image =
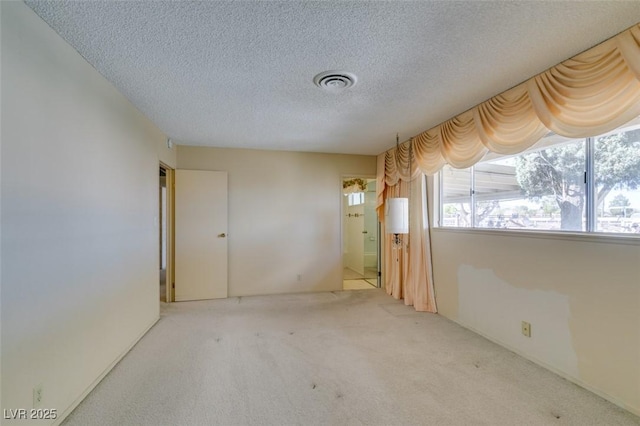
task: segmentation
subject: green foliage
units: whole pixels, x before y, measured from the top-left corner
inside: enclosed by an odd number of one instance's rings
[[[355,179],[344,180],[343,183],[343,189],[346,188],[353,186],[357,186],[357,188],[361,191],[366,191],[367,187],[367,183],[364,179],[358,178],[353,178]]]
[[[631,206],[630,200],[622,194],[614,196],[609,204],[610,209],[610,213],[615,216],[621,216],[628,217],[636,211],[629,206]]]
[[[626,207],[631,205],[629,199],[625,196],[623,194],[619,194],[614,197],[613,198],[609,204],[610,207]]]
[[[457,208],[452,204],[448,204],[444,206],[444,213],[448,216],[454,216],[457,212]]]
[[[599,138],[596,142],[595,157],[595,161],[596,187],[599,193],[604,190],[608,193],[611,189],[636,189],[640,184],[640,131],[636,130],[629,132],[611,135]]]
[[[546,197],[541,197],[542,209],[545,215],[547,216],[551,216],[556,213],[560,213],[560,210],[557,203],[556,204],[555,198],[548,196],[544,196]]]
[[[557,199],[563,197],[570,187],[575,191],[580,189],[583,184],[585,164],[584,144],[576,143],[557,147],[553,147],[523,155],[516,159],[516,179],[525,192],[530,197],[553,196]]]
[[[628,218],[629,217],[635,212],[635,209],[628,207],[614,207],[610,208],[610,213],[615,216],[619,216]]]

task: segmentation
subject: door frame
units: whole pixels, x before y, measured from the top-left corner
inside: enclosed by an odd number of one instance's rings
[[[162,162],[161,161],[158,166],[165,171],[166,181],[166,227],[167,225],[166,234],[166,302],[170,303],[175,301],[175,243],[175,224],[174,220],[175,216],[175,169]]]
[[[174,284],[174,302],[228,298],[229,289],[228,274],[228,171],[218,170],[176,169],[174,177],[174,236]]]
[[[340,247],[341,251],[340,260],[341,270],[340,268],[341,277],[343,276],[344,266],[344,255],[345,233],[345,228],[346,220],[344,216],[344,210],[346,202],[342,187],[344,180],[353,178],[370,179],[377,179],[377,175],[361,174],[357,174],[343,173],[340,178],[340,187],[339,185],[340,193],[340,239],[341,243]],[[378,218],[376,218],[377,240],[377,287],[381,288],[384,284],[382,280],[383,259],[382,258],[384,250],[382,248],[382,244],[381,223]],[[341,289],[342,287],[343,278],[341,278]]]

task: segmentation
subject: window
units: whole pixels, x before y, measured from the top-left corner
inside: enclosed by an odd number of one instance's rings
[[[348,206],[352,206],[364,204],[365,200],[364,199],[365,192],[356,192],[355,193],[351,193],[347,194],[348,198]]]
[[[443,177],[442,206],[442,226],[463,227],[471,227],[471,206],[470,202],[471,184],[471,169],[455,169],[447,165],[441,172]]]
[[[640,233],[640,117],[612,133],[585,139],[567,139],[551,133],[525,152],[515,156],[501,156],[491,154],[471,168],[459,170],[447,166],[440,172],[441,194],[440,226],[512,229],[523,229],[618,233]]]
[[[595,206],[594,211],[594,230],[600,232],[633,233],[640,234],[640,125],[599,137],[594,139],[594,182],[593,199]]]

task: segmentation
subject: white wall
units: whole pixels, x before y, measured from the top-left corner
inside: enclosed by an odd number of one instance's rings
[[[343,176],[364,175],[376,175],[376,157],[364,156],[208,148],[180,146],[178,150],[178,168],[184,169],[228,171],[229,198],[228,250],[229,296],[342,290],[341,204]]]
[[[158,157],[175,164],[175,153],[162,148],[166,137],[22,2],[1,2],[2,41],[1,220],[2,409],[32,408],[32,389],[40,383],[43,387],[42,408],[55,408],[61,414],[70,409],[158,318],[158,170]],[[16,421],[15,424],[28,425],[29,421]]]
[[[432,234],[434,279],[439,313],[574,381],[635,413],[640,415],[640,242],[578,236],[574,237],[529,236],[525,234],[483,231],[458,231],[435,229]],[[521,334],[522,320],[532,323],[532,335],[529,339]]]

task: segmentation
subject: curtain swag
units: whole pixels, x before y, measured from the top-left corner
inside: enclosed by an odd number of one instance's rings
[[[514,154],[524,151],[550,131],[565,137],[580,138],[608,132],[624,124],[640,114],[640,23],[622,33],[502,93],[382,154],[378,157],[377,208],[380,221],[384,220],[383,210],[386,188],[411,179],[422,173],[429,175],[435,174],[447,163],[456,168],[467,168],[479,161],[489,151],[501,154]],[[409,164],[409,143],[413,149],[412,164]]]

